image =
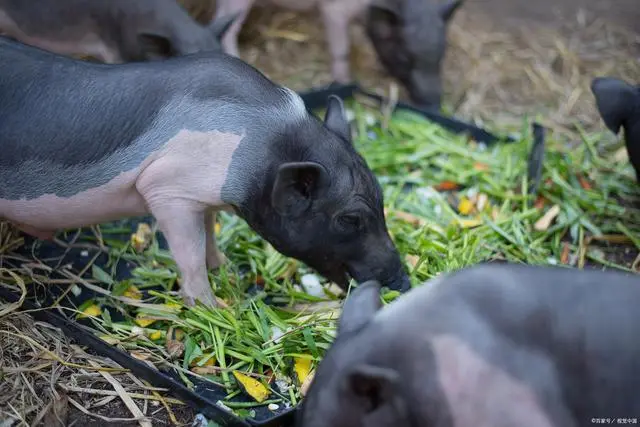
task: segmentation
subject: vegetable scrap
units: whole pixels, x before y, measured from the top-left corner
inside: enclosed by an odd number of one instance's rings
[[[256,401],[260,403],[266,400],[270,393],[266,387],[259,381],[237,371],[233,371],[233,374],[241,388]]]
[[[97,305],[95,304],[91,304],[85,308],[79,313],[78,318],[86,318],[90,316],[99,316],[103,313],[102,312],[101,308]]]

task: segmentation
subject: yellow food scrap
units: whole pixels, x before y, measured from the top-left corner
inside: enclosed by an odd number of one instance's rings
[[[297,380],[299,384],[303,384],[308,376],[311,370],[311,359],[298,357],[295,358],[294,369]]]
[[[131,235],[131,244],[134,249],[138,252],[142,252],[148,246],[151,241],[152,236],[152,232],[150,226],[145,223],[138,224],[136,233]]]
[[[192,361],[190,365],[191,367],[198,366],[206,366],[210,367],[215,366],[216,360],[217,359],[213,356],[208,359],[202,364],[199,363],[207,356],[199,356]]]
[[[148,335],[151,340],[157,340],[161,338],[162,336],[162,332],[160,331],[155,331]]]
[[[216,234],[219,234],[221,230],[221,226],[220,224],[216,222],[214,228]]]
[[[129,298],[137,300],[139,300],[142,298],[142,294],[140,290],[135,286],[131,285],[124,291],[123,296]]]
[[[91,316],[96,316],[96,317],[101,315],[101,309],[98,305],[94,304],[85,308],[78,316],[78,318],[85,318]]]
[[[474,219],[462,219],[458,221],[460,222],[459,223],[462,228],[472,228],[478,226],[482,224],[482,220]]]
[[[466,215],[470,214],[473,210],[474,209],[474,205],[468,198],[464,197],[462,197],[458,205],[458,210],[462,215]]]
[[[260,382],[248,376],[237,371],[233,371],[233,374],[243,390],[259,403],[263,402],[270,394],[268,389]]]
[[[135,320],[135,322],[138,326],[143,327],[143,328],[148,326],[155,322],[155,319],[151,319],[146,317],[143,316],[145,315],[138,314]]]

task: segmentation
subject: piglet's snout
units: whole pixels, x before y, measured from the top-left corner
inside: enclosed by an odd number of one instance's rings
[[[394,290],[404,292],[410,289],[410,281],[399,254],[390,237],[386,237],[376,244],[371,243],[367,245],[367,252],[361,262],[353,263],[349,269],[350,274],[357,282],[361,283],[371,280],[376,280],[382,285]]]
[[[439,110],[442,102],[442,84],[440,76],[436,72],[420,70],[417,70],[412,73],[408,87],[409,86],[410,97],[413,103],[422,108],[429,110]]]

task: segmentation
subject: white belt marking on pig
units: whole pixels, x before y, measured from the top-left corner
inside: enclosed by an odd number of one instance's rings
[[[49,230],[76,227],[108,221],[130,216],[142,215],[148,212],[146,196],[218,207],[227,208],[219,196],[233,153],[244,136],[216,131],[204,132],[181,130],[159,150],[146,158],[141,165],[133,169],[119,174],[105,184],[81,192],[70,197],[59,197],[52,194],[47,194],[31,200],[0,200],[0,217],[41,229]],[[136,187],[140,178],[144,180],[144,187],[149,193],[142,196]]]
[[[472,349],[468,344],[453,336],[442,335],[430,339],[438,368],[438,379],[448,402],[455,427],[466,427],[470,426],[489,427],[515,426],[522,427],[553,427],[553,424],[546,415],[534,391],[526,385],[510,376],[507,372],[489,363]]]
[[[223,133],[218,131],[208,132],[196,132],[184,130],[176,135],[162,151],[155,155],[154,161],[141,173],[137,183],[138,187],[145,195],[147,202],[152,202],[150,198],[166,200],[182,200],[206,207],[216,207],[224,205],[221,196],[221,191],[227,175],[232,156],[240,142],[244,138],[244,134]]]

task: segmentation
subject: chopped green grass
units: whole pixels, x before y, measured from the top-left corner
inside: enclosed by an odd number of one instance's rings
[[[451,134],[419,116],[397,112],[386,129],[380,128],[380,113],[351,102],[356,119],[356,145],[378,177],[384,190],[388,227],[405,261],[414,286],[439,274],[495,259],[532,264],[552,264],[573,267],[593,266],[630,270],[637,267],[640,244],[640,194],[628,162],[613,161],[613,154],[623,143],[605,135],[583,135],[582,141],[560,141],[547,134],[545,162],[537,195],[527,195],[527,161],[532,142],[529,127],[523,123],[519,142],[485,146]],[[176,267],[169,252],[159,248],[155,239],[142,255],[135,252],[130,244],[112,237],[124,229],[102,226],[101,236],[112,262],[105,270],[93,265],[93,276],[111,292],[95,301],[103,310],[92,319],[102,338],[161,368],[173,367],[188,386],[197,378],[224,387],[228,396],[221,403],[243,416],[252,416],[251,407],[276,403],[282,408],[296,404],[303,397],[292,370],[295,358],[311,358],[315,367],[333,340],[339,311],[329,303],[341,297],[328,292],[325,298],[309,295],[299,285],[301,275],[311,271],[302,264],[279,254],[236,216],[223,213],[218,215],[221,228],[216,239],[231,262],[210,276],[216,295],[229,304],[227,308],[184,307],[175,293]],[[260,381],[271,390],[268,399],[262,402],[229,400],[243,394],[231,372],[238,371]],[[119,282],[113,279],[115,261],[126,260],[136,263],[132,278]],[[136,307],[116,297],[131,295],[132,286],[142,291],[154,287]],[[537,222],[556,204],[559,214],[545,227],[535,227]],[[112,322],[110,312],[126,316],[124,321]],[[136,315],[148,318],[153,322],[135,324]],[[383,298],[391,302],[398,292],[387,292]]]

